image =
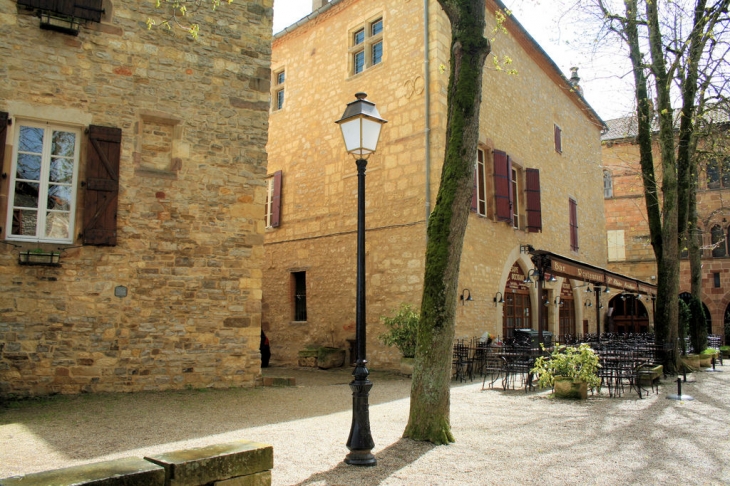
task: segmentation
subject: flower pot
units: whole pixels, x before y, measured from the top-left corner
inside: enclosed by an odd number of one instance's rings
[[[587,382],[580,380],[575,380],[569,377],[557,376],[554,379],[554,396],[557,398],[580,399],[587,399]]]
[[[695,354],[687,354],[689,355],[682,356],[681,359],[684,365],[690,370],[696,370],[700,368],[700,356]]]
[[[701,354],[700,356],[699,354],[700,362],[700,367],[704,368],[708,368],[712,366],[712,359],[714,355],[710,354]]]
[[[414,363],[415,359],[413,358],[402,357],[400,361],[400,373],[407,376],[412,376],[414,367]]]

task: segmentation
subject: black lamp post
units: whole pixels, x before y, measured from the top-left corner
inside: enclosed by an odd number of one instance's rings
[[[357,100],[349,103],[341,119],[335,122],[340,125],[347,152],[355,156],[358,176],[357,270],[356,337],[357,359],[355,369],[353,373],[354,379],[350,384],[353,396],[353,415],[351,429],[346,445],[350,451],[345,460],[346,464],[362,466],[374,466],[377,462],[371,451],[374,445],[370,430],[368,397],[373,384],[368,378],[369,373],[366,366],[366,318],[365,285],[365,172],[368,158],[376,149],[382,126],[387,121],[380,117],[374,103],[366,100],[366,93],[355,93]]]

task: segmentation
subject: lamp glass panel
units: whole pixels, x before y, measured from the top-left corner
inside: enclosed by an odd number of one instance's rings
[[[361,134],[361,118],[353,118],[339,124],[342,132],[346,147],[346,151],[350,153],[358,151],[361,142],[360,138]]]
[[[362,137],[362,147],[366,153],[375,152],[378,142],[382,125],[381,123],[367,118],[362,118],[362,128],[363,132]]]

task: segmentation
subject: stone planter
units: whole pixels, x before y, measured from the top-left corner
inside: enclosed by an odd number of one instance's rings
[[[556,398],[579,399],[587,399],[587,383],[581,380],[575,382],[572,378],[560,376],[556,376],[554,379],[554,395]]]
[[[722,350],[721,353],[723,358],[726,359],[730,359],[730,350]]]
[[[687,354],[689,355],[682,356],[681,359],[684,365],[690,370],[696,370],[700,368],[700,356],[695,354]]]
[[[407,376],[412,376],[413,372],[415,359],[411,358],[402,357],[400,361],[400,373]]]
[[[700,367],[705,368],[710,368],[712,365],[712,358],[715,356],[712,354],[700,354],[699,357],[700,363]]]
[[[343,349],[328,347],[322,347],[318,349],[317,358],[317,367],[321,369],[327,369],[341,367],[343,366],[345,361],[346,351]]]

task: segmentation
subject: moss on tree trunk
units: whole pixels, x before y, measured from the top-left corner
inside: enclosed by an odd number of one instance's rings
[[[477,149],[483,66],[490,49],[489,41],[484,37],[485,21],[485,4],[483,0],[438,0],[452,24],[451,67],[448,94],[448,113],[445,154],[439,190],[434,210],[429,219],[424,285],[412,387],[409,421],[403,437],[443,444],[454,441],[449,422],[451,365],[459,266],[470,205],[473,182],[473,169]]]

